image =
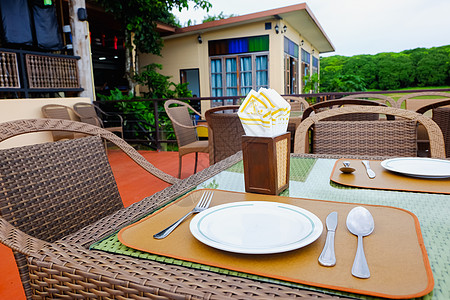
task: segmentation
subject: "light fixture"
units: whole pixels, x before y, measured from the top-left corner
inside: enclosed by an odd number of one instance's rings
[[[300,45],[303,46],[304,44],[304,40],[301,40]]]
[[[280,33],[279,32],[279,28],[278,24],[274,27],[276,34]]]
[[[312,54],[316,53],[315,52],[314,48],[312,51]]]
[[[287,26],[285,24],[283,27],[283,32],[286,32],[287,30]]]
[[[197,39],[199,44],[202,44],[203,40],[202,42],[202,38],[201,35],[198,35]]]

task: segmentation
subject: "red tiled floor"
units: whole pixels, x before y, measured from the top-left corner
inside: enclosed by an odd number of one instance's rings
[[[119,150],[108,150],[108,155],[110,162],[124,205],[127,206],[145,197],[163,189],[169,185],[149,174],[137,165],[127,156]],[[14,299],[15,300],[25,299],[25,297],[17,269],[12,252],[8,247],[0,244],[0,268],[2,275],[0,279],[0,300]],[[139,151],[145,158],[159,169],[173,176],[177,176],[178,172],[178,152],[169,152]],[[195,157],[194,153],[183,156],[183,165],[181,177],[185,178],[193,174]],[[209,166],[209,161],[208,154],[199,153],[198,171],[202,170]]]

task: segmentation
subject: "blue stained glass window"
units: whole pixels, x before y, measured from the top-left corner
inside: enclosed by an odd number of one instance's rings
[[[239,53],[244,53],[248,52],[248,41],[245,39],[234,39],[229,41],[229,52],[230,54]]]
[[[313,65],[312,63],[313,67],[318,68],[319,64],[319,59],[313,56]]]
[[[286,36],[284,39],[284,52],[296,58],[298,58],[299,50],[299,46],[288,38]]]

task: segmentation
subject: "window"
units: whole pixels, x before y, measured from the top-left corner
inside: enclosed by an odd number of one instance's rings
[[[285,57],[284,61],[285,83],[285,94],[294,94],[298,93],[298,60],[299,46],[289,39],[285,37],[284,40],[284,52]]]
[[[262,87],[267,89],[269,86],[268,71],[268,55],[256,54],[248,55],[228,56],[217,58],[211,58],[211,96],[215,97],[224,96],[244,96],[248,94],[251,89],[258,90]],[[230,100],[223,104],[230,105],[238,102]],[[215,102],[222,103],[222,100],[214,101]]]
[[[269,88],[268,67],[268,57],[269,41],[268,36],[253,37],[223,40],[214,41],[210,41],[209,45],[211,84],[211,96],[215,97],[224,96],[245,96],[253,89],[257,90],[262,87]],[[237,101],[230,100],[223,103],[226,105],[237,103]],[[222,104],[222,100],[213,101],[213,106]]]
[[[317,74],[318,72],[319,64],[319,60],[318,58],[313,56],[312,71],[313,74]]]
[[[306,78],[310,76],[310,63],[311,57],[310,53],[302,49],[301,52],[301,58],[302,62],[301,67],[301,73],[303,84],[304,86],[306,82]]]

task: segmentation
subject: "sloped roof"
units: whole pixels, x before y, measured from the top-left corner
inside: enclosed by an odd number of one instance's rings
[[[176,28],[174,32],[170,32],[163,39],[169,39],[187,35],[198,34],[210,31],[214,31],[246,24],[268,20],[278,19],[282,19],[288,23],[317,49],[321,53],[331,52],[335,51],[334,46],[317,20],[306,3],[294,5],[245,15],[232,17],[225,19],[208,22],[197,25],[180,28]]]

